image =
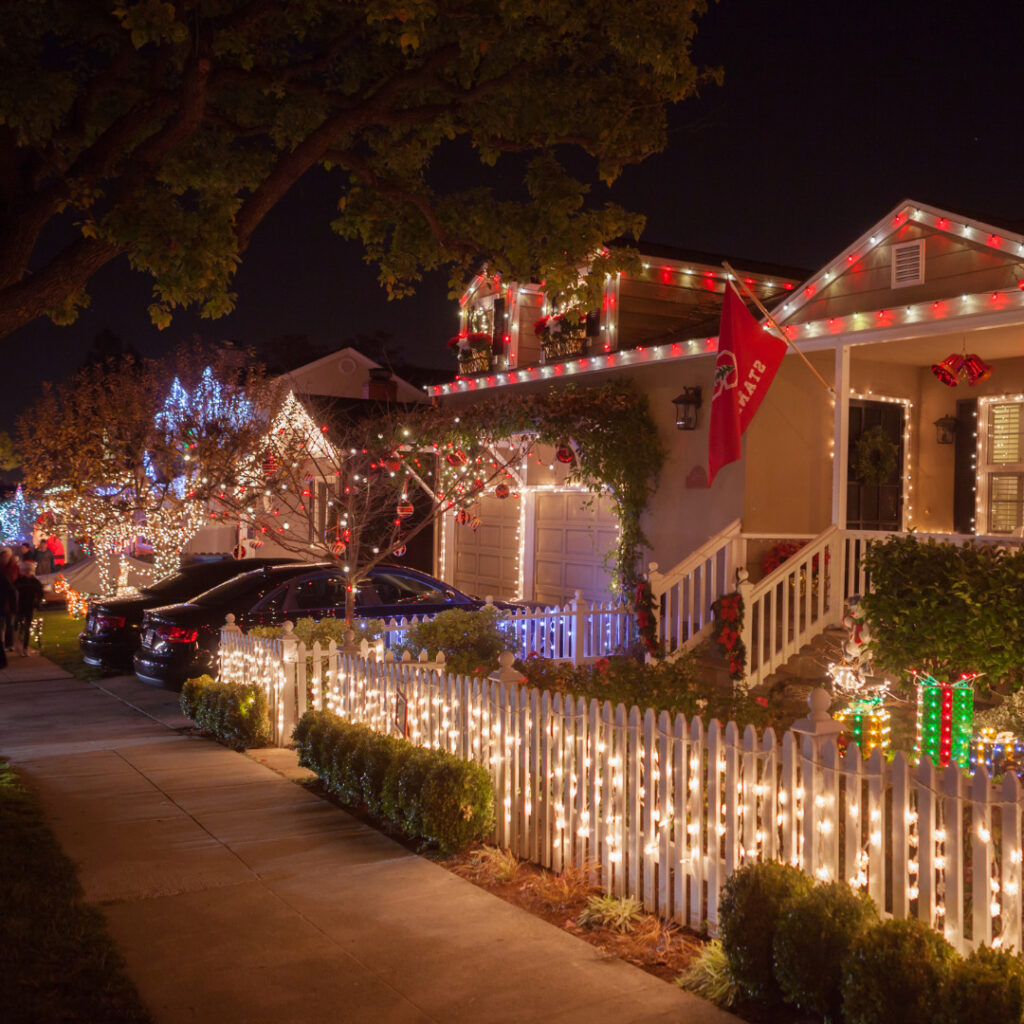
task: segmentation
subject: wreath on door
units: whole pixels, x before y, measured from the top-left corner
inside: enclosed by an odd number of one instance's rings
[[[899,456],[899,446],[889,437],[881,426],[874,426],[862,434],[856,444],[854,454],[854,470],[856,478],[863,484],[870,486],[879,486],[887,482],[897,468]]]

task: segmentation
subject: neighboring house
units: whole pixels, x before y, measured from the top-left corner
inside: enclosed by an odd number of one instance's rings
[[[990,536],[1011,542],[1024,531],[1024,235],[910,200],[901,203],[804,282],[733,263],[836,393],[830,394],[795,355],[789,353],[744,440],[744,457],[722,469],[711,488],[706,487],[707,433],[724,271],[713,262],[649,261],[643,279],[608,281],[599,323],[590,327],[590,348],[582,357],[545,364],[530,341],[530,324],[539,312],[537,289],[504,288],[478,278],[462,304],[470,317],[474,303],[491,302],[493,320],[510,318],[492,371],[428,390],[443,402],[483,401],[498,388],[539,388],[566,380],[598,384],[609,375],[626,375],[646,394],[670,455],[644,525],[659,572],[651,576],[669,649],[685,645],[705,626],[710,599],[735,586],[735,568],[749,567],[755,581],[761,553],[781,538],[807,538],[807,572],[813,552],[823,553],[830,582],[821,588],[790,582],[804,602],[747,586],[747,636],[755,632],[750,658],[753,681],[761,680],[815,631],[842,618],[842,596],[863,588],[855,564],[865,539],[907,530],[955,536]],[[895,446],[898,469],[880,483],[858,472],[861,436],[875,426]],[[537,543],[549,527],[561,535],[561,557],[583,544],[559,516],[537,508],[531,524],[520,524],[520,543],[534,539],[533,561],[543,560],[547,544]],[[675,430],[672,400],[684,387],[702,387],[703,405],[695,431]],[[470,539],[456,535],[457,550],[446,554],[456,584]],[[668,309],[687,310],[678,331],[660,319]],[[583,532],[589,523],[586,513],[573,517]],[[605,528],[599,514],[595,529],[599,544]],[[959,372],[962,355],[978,357]],[[706,315],[699,330],[693,320],[698,310]]]
[[[296,416],[308,415],[310,409],[321,410],[327,406],[343,405],[350,411],[364,403],[371,404],[382,402],[418,403],[426,400],[423,389],[415,386],[351,347],[346,347],[282,375],[281,379],[297,399]],[[248,555],[275,556],[290,554],[268,537],[256,538],[243,527],[240,532],[238,524],[218,524],[202,527],[185,548],[184,555],[193,557],[198,554],[235,552],[240,546]],[[320,480],[312,484],[313,494],[309,503],[311,522],[324,521],[328,489],[334,483]],[[430,553],[416,552],[416,564],[430,559]],[[310,557],[319,558],[315,550]]]

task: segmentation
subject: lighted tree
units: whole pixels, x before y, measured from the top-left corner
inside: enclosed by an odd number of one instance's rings
[[[36,517],[36,510],[34,504],[27,499],[20,484],[16,488],[15,494],[10,500],[0,503],[0,541],[9,543],[16,541],[27,540],[31,538],[33,523]]]
[[[288,395],[278,410],[265,443],[235,484],[219,489],[216,514],[222,521],[240,523],[259,541],[275,545],[308,559],[334,561],[350,581],[345,615],[351,621],[354,611],[354,582],[379,563],[402,557],[407,542],[447,514],[470,521],[477,498],[489,488],[515,501],[516,472],[535,444],[532,435],[523,434],[497,443],[483,439],[461,445],[436,440],[425,431],[427,420],[413,412],[402,413],[382,406],[358,418],[336,414]]]
[[[84,368],[63,385],[45,385],[42,397],[19,421],[19,439],[27,482],[41,495],[45,507],[77,532],[91,535],[104,570],[103,592],[112,591],[108,554],[142,536],[152,544],[157,576],[178,568],[181,550],[205,519],[212,488],[240,471],[267,433],[266,412],[275,390],[258,367],[235,370],[223,359],[214,367],[201,369],[201,352],[181,350],[164,362],[137,360],[127,357]]]
[[[43,315],[66,324],[87,301],[87,282],[97,270],[121,255],[154,279],[153,321],[163,326],[177,307],[192,306],[211,318],[231,311],[234,268],[263,218],[298,180],[316,165],[329,170],[339,190],[337,232],[361,241],[390,295],[402,295],[429,269],[448,265],[456,288],[482,259],[513,280],[540,280],[559,290],[606,240],[639,230],[643,221],[612,204],[587,206],[588,179],[614,180],[622,168],[664,147],[667,105],[691,96],[704,76],[690,60],[690,46],[706,0],[511,0],[454,0],[444,5],[388,0],[269,3],[264,0],[127,0],[119,6],[60,0],[8,0],[0,6],[0,337]],[[523,182],[500,196],[472,183],[493,181],[486,170],[502,159]],[[588,157],[577,181],[559,163],[556,147],[574,148]],[[439,162],[459,172],[438,174]]]

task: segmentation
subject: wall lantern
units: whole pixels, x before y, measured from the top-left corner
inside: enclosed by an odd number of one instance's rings
[[[676,425],[678,430],[694,430],[697,426],[697,413],[702,403],[700,386],[686,387],[673,401],[676,411]]]
[[[958,422],[957,417],[950,415],[946,415],[935,421],[934,424],[937,429],[937,443],[941,445],[950,445],[954,443],[956,436],[956,430]]]

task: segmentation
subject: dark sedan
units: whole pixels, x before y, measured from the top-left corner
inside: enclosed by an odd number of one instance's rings
[[[216,675],[220,630],[228,613],[234,614],[236,624],[244,629],[258,625],[278,625],[289,619],[344,617],[347,576],[332,564],[272,567],[238,577],[185,603],[147,610],[142,627],[141,645],[134,659],[135,674],[147,681],[179,688],[186,679],[205,674]],[[367,618],[386,618],[434,614],[452,608],[470,610],[482,607],[485,601],[461,592],[435,578],[409,568],[380,564],[362,576],[356,588],[356,616]]]
[[[131,669],[133,655],[139,644],[139,632],[145,609],[187,600],[228,580],[267,565],[290,564],[295,562],[295,558],[253,558],[241,560],[227,559],[193,564],[140,590],[138,595],[97,600],[90,604],[84,631],[78,635],[84,662],[92,665],[112,669]]]

